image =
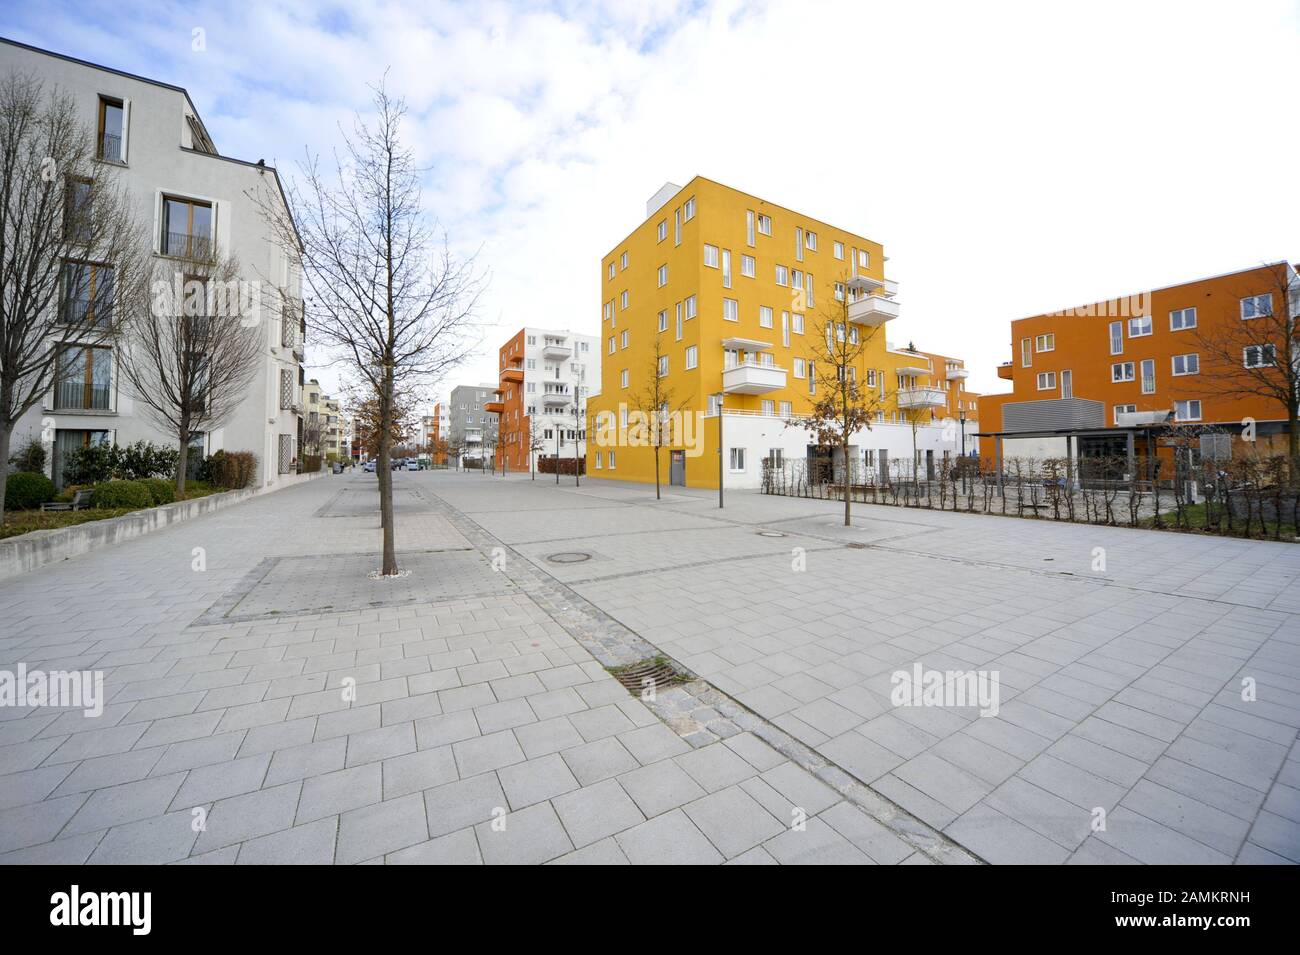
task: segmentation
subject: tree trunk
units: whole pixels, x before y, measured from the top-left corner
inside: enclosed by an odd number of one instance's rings
[[[849,447],[846,441],[842,446],[843,489],[844,499],[844,526],[849,527],[851,526]]]
[[[383,553],[381,573],[385,576],[394,576],[399,572],[395,554],[394,516],[392,496],[391,446],[394,386],[391,366],[385,366],[380,412],[379,458],[379,484],[381,519],[383,542],[382,549]]]
[[[179,450],[175,480],[175,492],[177,501],[183,499],[188,462],[189,440],[188,442],[189,430],[188,423],[184,423],[181,428],[179,434]]]
[[[1300,484],[1300,407],[1292,405],[1289,409],[1288,432],[1289,467],[1292,485]]]
[[[4,505],[8,473],[8,461],[10,453],[12,430],[12,426],[8,423],[1,423],[0,428],[0,526],[3,525],[5,512]]]
[[[656,499],[661,500],[660,458],[660,447],[656,444],[654,449],[655,465],[655,477]]]

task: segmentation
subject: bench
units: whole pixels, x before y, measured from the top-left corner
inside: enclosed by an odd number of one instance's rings
[[[82,489],[75,492],[72,501],[54,502],[49,502],[41,504],[41,511],[74,511],[90,507],[90,500],[93,493],[91,489]]]

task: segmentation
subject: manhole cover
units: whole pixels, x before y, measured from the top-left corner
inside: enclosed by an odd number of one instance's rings
[[[654,657],[625,666],[614,668],[610,671],[622,685],[637,696],[647,687],[653,687],[657,690],[687,682],[689,677],[675,668],[672,663],[663,657]]]
[[[779,538],[787,536],[784,533],[770,530],[763,530],[758,532],[760,536]]]
[[[550,555],[545,559],[550,562],[565,564],[577,563],[589,560],[592,555],[584,552],[562,552]]]

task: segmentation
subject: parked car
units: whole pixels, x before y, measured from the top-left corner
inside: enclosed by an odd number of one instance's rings
[[[376,469],[376,462],[373,460],[368,460],[363,465],[363,471],[370,473],[375,473]]]
[[[414,458],[408,458],[406,461],[406,471],[418,471],[422,469],[420,462]]]

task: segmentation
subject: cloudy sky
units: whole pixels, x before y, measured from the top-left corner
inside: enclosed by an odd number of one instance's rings
[[[892,338],[966,358],[976,390],[1000,391],[995,365],[1010,358],[1009,319],[1300,255],[1297,97],[1300,3],[1279,1],[1067,3],[673,0],[478,3],[80,2],[5,5],[5,36],[187,87],[222,153],[292,169],[305,150],[327,151],[385,69],[412,111],[407,133],[419,160],[432,167],[425,200],[460,250],[477,253],[492,280],[483,315],[490,352],[444,386],[495,379],[495,346],[524,323],[597,333],[600,312],[599,257],[642,220],[645,200],[664,183],[704,175],[883,242],[904,307]],[[318,370],[328,388],[337,375]]]

